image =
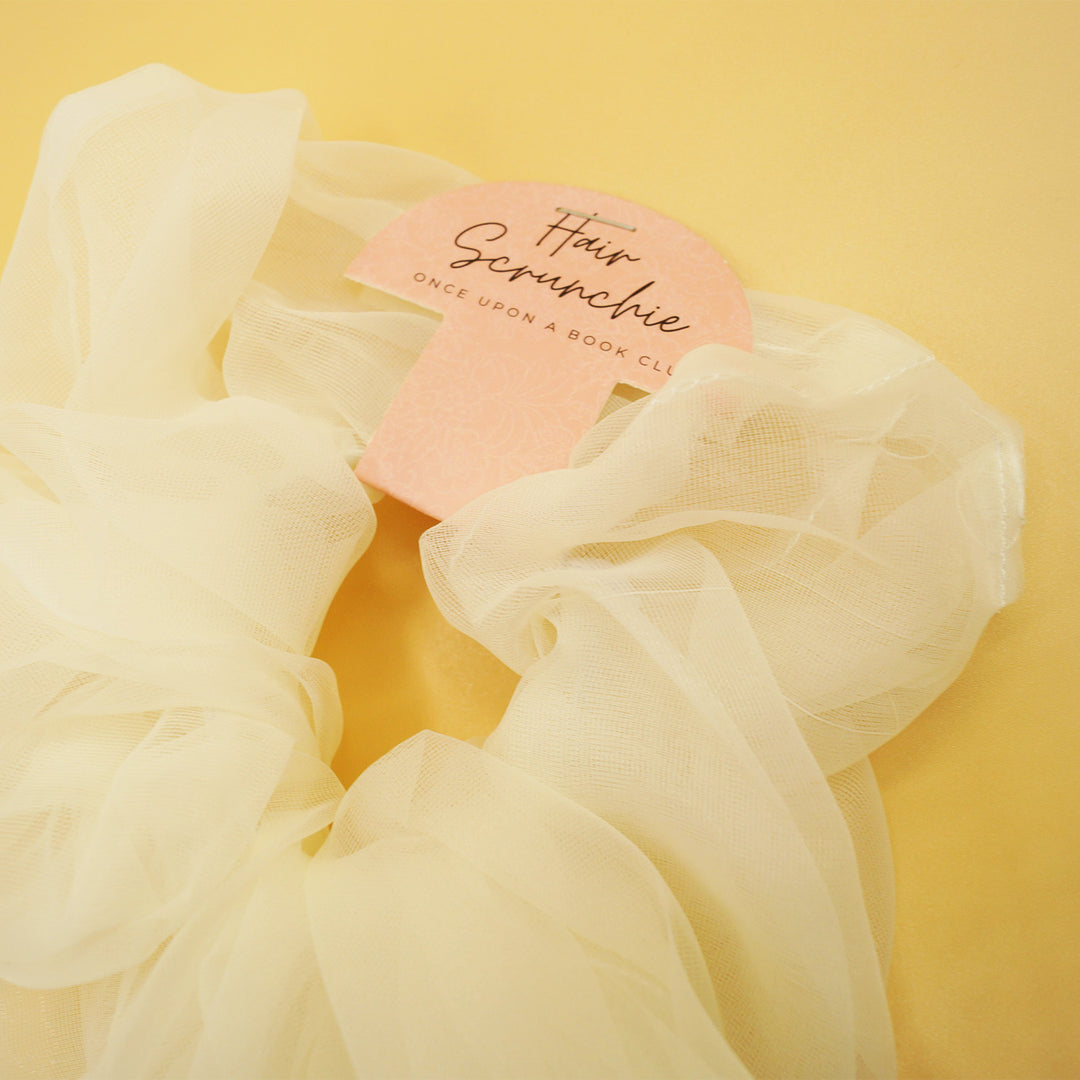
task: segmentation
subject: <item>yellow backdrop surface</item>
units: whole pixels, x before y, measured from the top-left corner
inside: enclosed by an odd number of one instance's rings
[[[890,988],[903,1076],[925,1078],[1080,1077],[1080,859],[1079,854],[1080,675],[1077,670],[1078,313],[1080,309],[1080,7],[1071,3],[803,3],[405,0],[105,3],[0,0],[0,257],[10,246],[47,115],[62,95],[152,61],[164,61],[218,88],[243,91],[290,86],[305,90],[326,137],[382,141],[433,153],[489,179],[533,179],[595,188],[644,203],[691,226],[721,250],[748,287],[838,303],[887,320],[924,343],[987,400],[1023,423],[1028,459],[1025,591],[1018,602],[994,619],[963,676],[933,707],[873,758],[891,826],[898,883],[898,927]],[[348,727],[335,767],[346,781],[401,739],[426,726],[463,737],[491,729],[515,686],[512,674],[441,620],[422,583],[415,542],[430,520],[386,499],[376,541],[336,598],[316,651],[338,672]]]

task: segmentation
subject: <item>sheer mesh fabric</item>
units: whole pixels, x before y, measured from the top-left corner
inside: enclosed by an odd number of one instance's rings
[[[309,655],[333,594],[378,527],[370,493],[351,471],[392,396],[436,325],[431,314],[342,277],[365,240],[412,203],[475,178],[426,156],[374,144],[322,141],[300,93],[225,94],[156,64],[63,100],[54,113],[0,292],[0,1071],[9,1078],[534,1077],[888,1077],[896,1071],[884,985],[892,927],[891,865],[882,809],[867,755],[908,723],[956,677],[990,616],[1017,594],[1022,488],[1019,432],[911,339],[871,318],[811,302],[752,292],[754,354],[713,345],[688,353],[663,391],[630,402],[615,397],[565,469],[525,478],[485,495],[423,535],[424,574],[445,616],[522,676],[504,719],[481,747],[425,731],[397,746],[345,790],[329,767],[343,724],[332,671]]]

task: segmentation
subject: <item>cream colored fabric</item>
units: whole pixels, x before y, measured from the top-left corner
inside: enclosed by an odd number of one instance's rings
[[[1017,594],[1022,486],[1018,431],[906,336],[867,317],[814,303],[753,293],[754,354],[714,346],[689,353],[663,391],[629,404],[614,400],[565,468],[490,492],[423,536],[424,573],[445,615],[523,676],[503,721],[482,747],[423,731],[375,763],[345,792],[329,766],[343,725],[332,671],[308,655],[337,586],[372,538],[377,513],[351,468],[435,324],[427,314],[341,277],[360,245],[409,204],[474,178],[434,159],[381,145],[322,142],[300,93],[226,95],[157,64],[65,100],[54,112],[0,297],[0,1076],[61,1078],[482,1077],[889,1077],[895,1068],[883,981],[892,933],[890,859],[880,802],[866,755],[903,727],[957,675],[990,615]]]

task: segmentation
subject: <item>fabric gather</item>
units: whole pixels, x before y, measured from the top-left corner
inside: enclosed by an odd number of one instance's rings
[[[323,141],[301,93],[226,94],[153,64],[63,100],[50,119],[19,231],[0,285],[0,957],[0,1074],[30,1078],[531,1078],[887,1078],[897,1071],[885,987],[893,924],[891,862],[881,802],[867,755],[901,730],[956,678],[991,615],[1018,594],[1023,490],[1020,431],[902,332],[846,309],[751,291],[754,353],[710,345],[686,354],[663,389],[631,403],[615,396],[565,469],[525,477],[484,495],[423,534],[424,575],[444,616],[522,676],[505,716],[481,747],[425,730],[393,749],[344,790],[330,766],[343,726],[333,671],[310,654],[336,588],[373,539],[377,510],[352,468],[437,322],[434,315],[342,276],[361,245],[411,204],[476,178],[426,155],[371,143]]]

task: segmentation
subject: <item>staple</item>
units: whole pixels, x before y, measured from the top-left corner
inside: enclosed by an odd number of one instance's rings
[[[556,212],[566,214],[582,217],[624,229],[630,231],[637,231],[635,226],[622,223],[597,215],[562,207],[556,207]]]

